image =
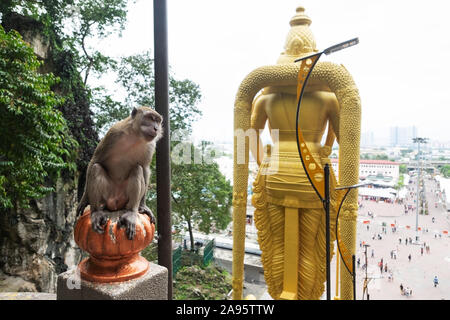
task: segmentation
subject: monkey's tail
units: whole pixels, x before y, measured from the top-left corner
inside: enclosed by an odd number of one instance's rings
[[[84,210],[88,204],[89,203],[87,193],[89,180],[92,170],[91,172],[92,164],[92,158],[88,165],[86,172],[86,178],[84,187],[83,194],[80,200],[76,210],[76,217],[77,217],[83,214]]]
[[[77,207],[76,211],[76,215],[77,217],[81,215],[84,211],[84,210],[88,204],[87,196],[86,195],[86,191],[84,191],[83,195]]]

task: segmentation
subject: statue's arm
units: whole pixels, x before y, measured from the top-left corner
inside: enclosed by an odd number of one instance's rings
[[[251,128],[256,131],[256,143],[250,143],[250,149],[251,153],[257,162],[258,166],[261,164],[264,154],[263,146],[262,141],[259,134],[259,129],[263,130],[265,126],[267,119],[267,115],[265,111],[265,107],[267,102],[267,97],[262,95],[256,98],[253,104],[251,118]]]
[[[328,131],[326,139],[324,146],[328,146],[328,147],[332,148],[332,147],[334,143],[334,139],[335,141],[336,136],[333,129],[330,124]]]
[[[329,125],[330,127],[328,131],[327,139],[325,145],[329,145],[331,148],[334,141],[334,137],[336,137],[337,142],[339,143],[339,104],[337,100],[334,95],[333,96],[329,98],[327,102],[328,112]]]

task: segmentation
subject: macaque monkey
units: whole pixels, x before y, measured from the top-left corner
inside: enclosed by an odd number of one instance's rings
[[[138,212],[148,214],[153,224],[155,219],[151,211],[146,205],[145,201],[150,177],[150,170],[149,166],[155,149],[156,143],[162,136],[162,116],[149,107],[133,108],[130,116],[114,124],[99,143],[87,168],[86,181],[84,193],[77,208],[77,215],[82,214],[86,206],[90,204],[92,227],[96,232],[103,233],[107,220],[107,211],[125,210],[118,220],[118,227],[126,227],[126,234],[128,239],[132,240],[135,235],[135,226]]]

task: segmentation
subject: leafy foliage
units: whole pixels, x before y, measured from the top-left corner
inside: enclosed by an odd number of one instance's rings
[[[84,186],[86,168],[98,141],[98,135],[95,129],[90,108],[91,102],[91,90],[87,84],[89,74],[100,74],[115,64],[113,59],[103,55],[98,49],[88,45],[94,39],[103,39],[113,32],[120,32],[124,27],[126,19],[126,6],[129,0],[38,0],[34,1],[16,0],[2,0],[0,4],[0,19],[6,30],[15,29],[28,38],[36,36],[40,36],[49,46],[49,55],[40,71],[45,72],[52,71],[61,81],[52,88],[66,99],[58,107],[66,120],[72,136],[76,139],[80,146],[76,163],[80,175],[78,181],[78,192],[80,197]]]
[[[401,190],[399,189],[403,188],[404,184],[404,174],[401,173],[399,176],[399,178],[398,182],[395,186],[396,191],[397,190]]]
[[[400,164],[399,168],[399,172],[400,174],[404,174],[408,172],[408,170],[406,164]]]
[[[51,87],[58,79],[51,74],[38,74],[38,68],[42,65],[35,56],[33,50],[22,40],[20,35],[14,31],[7,33],[0,25],[0,118],[2,119],[0,147],[0,207],[7,208],[18,206],[27,207],[29,198],[40,198],[53,189],[46,186],[46,177],[57,176],[64,168],[75,170],[74,161],[77,142],[71,138],[65,121],[61,113],[56,107],[62,103],[62,99],[58,97],[51,91]]]
[[[33,19],[43,24],[45,34],[55,50],[64,51],[69,50],[74,56],[74,62],[78,71],[84,72],[84,84],[86,84],[91,71],[100,75],[114,65],[115,61],[88,43],[94,39],[102,39],[114,32],[121,32],[125,26],[128,0],[38,0],[34,1],[18,0],[2,0],[0,7],[0,12],[4,14],[15,12]]]
[[[231,284],[231,277],[229,273],[221,268],[213,265],[203,267],[196,265],[184,267],[177,272],[174,283],[174,300],[225,300],[232,287]]]
[[[379,154],[373,155],[365,153],[361,155],[361,159],[368,160],[389,160],[388,155],[384,154]]]
[[[120,33],[125,26],[128,2],[133,2],[134,0],[40,0],[33,1],[18,0],[2,0],[0,4],[0,14],[3,19],[2,24],[7,30],[14,29],[22,33],[42,36],[50,46],[49,56],[45,63],[45,69],[50,70],[62,80],[54,87],[55,91],[64,96],[66,100],[59,107],[67,121],[71,134],[78,142],[80,146],[77,162],[78,170],[80,174],[78,188],[80,197],[84,186],[86,168],[98,141],[98,135],[95,129],[90,108],[91,104],[91,89],[87,83],[89,75],[97,75],[102,74],[115,65],[115,60],[99,51],[95,43],[113,33]]]
[[[446,178],[450,178],[450,165],[448,164],[446,164],[439,168],[441,174]]]
[[[191,248],[194,248],[193,227],[196,226],[198,230],[207,234],[210,233],[212,228],[222,230],[226,228],[231,221],[230,208],[231,208],[232,188],[230,184],[220,171],[216,162],[208,163],[205,162],[197,163],[193,163],[172,165],[172,209],[176,213],[175,222],[185,221],[190,235]],[[201,151],[192,147],[196,153]]]
[[[76,68],[73,54],[69,51],[62,51],[58,52],[54,52],[54,73],[62,80],[54,86],[55,90],[64,96],[64,102],[59,108],[67,121],[71,134],[78,142],[80,146],[77,159],[77,164],[79,172],[83,175],[98,142],[98,136],[95,130],[93,119],[93,114],[90,109],[91,101],[89,91],[83,83],[81,77]],[[82,176],[79,181],[84,184],[84,179]],[[79,190],[84,189],[80,185]]]
[[[104,89],[98,87],[94,94],[94,105],[97,110],[96,115],[96,124],[99,131],[108,127],[118,120],[128,116],[133,107],[145,106],[155,107],[154,78],[154,61],[151,57],[150,52],[144,52],[144,53],[122,58],[120,62],[115,69],[117,73],[117,78],[116,83],[122,87],[126,95],[124,100],[118,101]],[[202,98],[198,85],[189,80],[176,80],[173,75],[169,75],[169,89],[170,127],[171,131],[175,131],[182,130],[190,132],[193,124],[201,114],[201,110],[197,107],[198,101]]]
[[[192,251],[183,250],[181,257],[181,268],[176,274],[174,278],[173,295],[175,300],[225,300],[231,289],[231,275],[224,269],[218,266],[213,263],[205,266],[201,255]],[[157,263],[157,246],[155,241],[140,253],[148,260]]]

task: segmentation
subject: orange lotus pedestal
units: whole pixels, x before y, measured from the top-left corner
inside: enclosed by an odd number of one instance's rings
[[[153,239],[155,228],[154,224],[150,223],[150,218],[145,214],[139,214],[136,224],[136,234],[133,240],[129,240],[126,236],[125,232],[125,228],[118,228],[117,223],[119,220],[120,215],[124,211],[111,212],[103,233],[103,235],[93,231],[90,216],[90,211],[88,208],[77,222],[74,232],[75,241],[79,247],[90,254],[90,258],[84,259],[79,265],[81,279],[93,282],[106,283],[126,281],[137,278],[145,274],[149,268],[149,263],[145,258],[140,255],[141,251],[150,244]]]

